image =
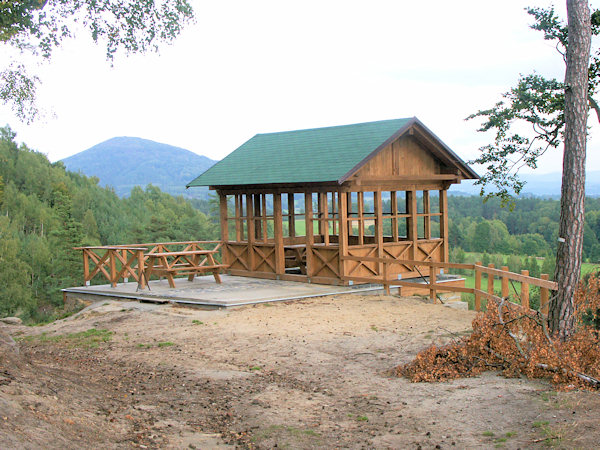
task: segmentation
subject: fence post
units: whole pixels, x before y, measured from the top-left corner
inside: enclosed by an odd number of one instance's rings
[[[549,290],[546,288],[541,287],[543,288],[540,288],[540,311],[546,316],[548,316],[549,302]],[[547,274],[541,274],[540,278],[543,280],[549,280],[549,275]]]
[[[480,311],[481,309],[481,296],[479,292],[477,292],[481,290],[481,272],[477,267],[482,265],[482,262],[476,262],[474,267],[475,271],[475,300],[474,307],[476,311]]]
[[[503,298],[507,298],[508,300],[509,294],[509,288],[508,281],[509,281],[508,277],[507,277],[503,275],[501,279],[501,294]],[[508,266],[502,266],[501,270],[507,273],[509,269]]]
[[[434,267],[432,267],[430,271],[429,281],[430,291],[430,297],[431,301],[435,304],[437,301],[437,293],[436,289],[434,285],[436,284],[436,271]]]
[[[111,285],[114,289],[115,288],[118,280],[117,281],[116,276],[117,276],[116,271],[115,250],[109,249],[111,250],[108,250],[109,254],[110,268],[111,281]]]
[[[140,250],[137,251],[138,267],[138,281],[140,289],[144,289],[146,286],[145,270],[144,257],[144,251]]]
[[[521,282],[521,305],[526,308],[530,308],[529,299],[529,284],[525,282]],[[522,270],[521,273],[522,275],[529,276],[529,271],[527,270]]]
[[[127,266],[128,256],[128,250],[125,249],[121,251],[122,259],[122,260],[126,262],[122,263],[122,267],[123,269],[123,265]],[[129,272],[125,271],[124,274],[124,283],[127,283],[128,281]]]
[[[490,273],[489,272],[487,276],[488,284],[487,288],[488,294],[493,295],[495,294],[494,287],[494,275]],[[488,264],[488,268],[494,269],[494,264]]]
[[[89,275],[90,275],[89,266],[89,259],[88,250],[84,249],[83,250],[83,260],[84,280],[84,285],[87,286],[90,284]]]

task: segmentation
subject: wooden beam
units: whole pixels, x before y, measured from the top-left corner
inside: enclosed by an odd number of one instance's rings
[[[383,229],[382,206],[382,200],[381,191],[376,191],[373,193],[375,220],[375,240],[377,247],[377,257],[381,258],[383,254]],[[383,268],[382,263],[378,263],[378,273],[381,274],[383,273]]]
[[[440,213],[442,214],[440,220],[440,237],[444,240],[443,249],[443,261],[449,261],[449,234],[448,219],[449,215],[448,206],[447,190],[445,189],[439,191]]]
[[[243,229],[243,223],[241,218],[242,214],[242,195],[236,194],[234,198],[235,198],[235,223],[236,241],[238,242],[242,241]]]
[[[398,217],[397,192],[393,190],[390,194],[391,209],[392,219],[392,237],[394,242],[399,242],[398,223]]]
[[[521,293],[520,291],[521,305],[524,307],[529,308],[529,284],[525,282],[522,282],[521,285]],[[522,270],[521,273],[524,276],[529,276],[529,271],[527,270]]]
[[[415,260],[417,259],[418,251],[418,230],[417,207],[417,200],[416,191],[406,191],[407,207],[407,211],[410,216],[408,225],[407,230],[407,236],[408,240],[412,241],[412,259]]]
[[[254,207],[253,216],[255,219],[254,223],[255,231],[255,240],[260,241],[262,237],[261,216],[262,216],[261,209],[261,194],[254,194],[253,197]]]
[[[228,212],[227,197],[224,193],[219,193],[220,205],[220,229],[221,239],[224,243],[229,241],[228,216]],[[228,256],[227,251],[225,248],[222,253],[223,259],[223,264],[228,264]]]
[[[283,230],[282,207],[281,194],[274,194],[273,199],[274,225],[275,256],[275,272],[278,274],[285,274],[285,253],[283,241]]]
[[[348,213],[347,209],[348,203],[347,197],[350,195],[345,192],[338,192],[338,207],[339,229],[339,243],[340,269],[340,277],[344,277],[346,274],[346,267],[347,265],[343,257],[347,255],[348,251]]]
[[[552,290],[557,290],[557,283],[552,281],[547,281],[542,278],[540,279],[532,277],[509,272],[510,276],[510,279],[520,282],[526,282],[533,285],[546,288]],[[482,272],[501,277],[507,275],[505,271],[497,269],[495,269],[493,264],[491,264],[487,267],[479,266],[478,267]]]
[[[295,226],[295,200],[293,192],[287,192],[288,200],[288,217],[289,237],[296,237]]]
[[[255,267],[254,260],[254,254],[253,245],[255,241],[255,230],[254,209],[253,194],[247,194],[246,197],[247,217],[248,247],[247,251],[248,255],[248,265],[251,271],[253,271]]]
[[[313,266],[313,251],[314,239],[313,216],[312,193],[305,193],[305,217],[306,239],[306,267],[307,275],[309,278],[312,274]]]
[[[262,239],[264,243],[268,242],[268,236],[267,215],[267,208],[266,195],[268,194],[261,194],[262,206],[261,212],[262,222]]]
[[[359,245],[364,245],[364,223],[363,219],[364,203],[364,192],[358,192],[357,194],[358,228],[358,239]]]
[[[431,232],[430,209],[430,204],[429,191],[424,189],[423,194],[423,213],[427,215],[424,216],[424,235],[426,239],[431,239]]]
[[[442,181],[458,181],[458,176],[455,174],[430,174],[428,175],[402,175],[387,177],[379,177],[357,178],[355,182],[358,186],[392,182],[419,182]]]
[[[480,311],[481,309],[481,295],[477,292],[481,290],[481,276],[482,274],[480,270],[478,270],[475,266],[475,296],[474,307],[476,311]],[[480,266],[482,262],[478,262],[477,261],[476,266]]]

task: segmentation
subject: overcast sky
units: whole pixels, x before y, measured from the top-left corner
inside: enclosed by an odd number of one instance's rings
[[[66,43],[49,64],[38,68],[43,82],[38,99],[47,117],[31,125],[20,124],[6,109],[0,109],[0,121],[11,125],[20,141],[46,154],[53,161],[67,157],[114,136],[135,136],[182,147],[219,160],[257,133],[272,132],[416,116],[466,161],[476,156],[479,148],[492,138],[476,132],[477,122],[463,120],[474,111],[492,106],[518,79],[518,75],[534,71],[563,80],[564,64],[551,43],[543,40],[541,33],[527,28],[533,19],[523,10],[527,6],[548,6],[551,2],[506,0],[498,2],[471,0],[413,2],[405,1],[275,1],[239,1],[193,1],[198,22],[186,29],[173,45],[163,47],[159,53],[117,58],[113,68],[105,61],[103,48],[95,47],[86,36]],[[590,116],[592,135],[588,147],[588,169],[600,168],[600,136],[595,116]],[[539,172],[560,171],[563,151],[556,151],[543,160]],[[562,1],[555,6],[565,17]]]

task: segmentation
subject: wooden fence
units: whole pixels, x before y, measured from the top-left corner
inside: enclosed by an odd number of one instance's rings
[[[150,243],[140,244],[108,246],[78,247],[73,249],[83,251],[84,285],[90,285],[92,279],[99,274],[104,276],[114,288],[120,280],[127,282],[130,277],[137,281],[140,288],[145,288],[148,280],[145,279],[146,262],[148,258],[148,254],[175,251],[189,251],[204,250],[213,245],[212,250],[220,250],[222,241],[184,241],[182,242]]]
[[[474,306],[475,310],[480,311],[482,298],[499,300],[510,295],[509,283],[513,284],[514,297],[520,299],[521,305],[529,308],[530,286],[536,286],[540,288],[540,312],[548,315],[549,291],[558,289],[556,282],[550,281],[547,274],[542,274],[540,278],[531,277],[526,269],[519,274],[508,271],[508,267],[505,266],[497,270],[492,263],[487,268],[479,262],[471,264],[409,260],[401,260],[388,258],[343,256],[341,260],[372,262],[377,263],[381,267],[380,275],[367,277],[344,277],[345,280],[358,282],[382,284],[386,293],[390,293],[390,286],[403,286],[429,289],[431,301],[436,301],[438,291],[462,292],[474,294],[475,298]],[[475,288],[456,286],[450,286],[437,283],[437,269],[454,269],[473,270],[475,275]],[[410,280],[394,279],[388,276],[390,265],[400,265],[417,267],[430,267],[430,274],[428,280],[424,278],[425,284]],[[496,278],[501,279],[501,297],[495,295],[494,282]],[[487,278],[487,290],[482,290],[482,280],[484,273]],[[518,293],[512,281],[520,283],[520,289]]]

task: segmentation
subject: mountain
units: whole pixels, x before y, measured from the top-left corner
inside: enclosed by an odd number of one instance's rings
[[[562,176],[560,172],[553,172],[555,173],[539,174],[531,173],[522,175],[522,178],[526,183],[522,191],[521,197],[533,196],[540,197],[559,198],[561,193],[561,182]],[[586,195],[590,197],[600,197],[600,171],[588,171],[586,175]],[[453,185],[449,191],[450,195],[478,195],[481,187],[474,185],[474,181],[463,181],[461,184]]]
[[[128,196],[132,188],[137,185],[143,187],[149,184],[157,185],[162,191],[175,195],[183,195],[187,197],[205,198],[208,192],[206,188],[185,189],[186,184],[213,165],[216,161],[194,153],[185,149],[140,138],[132,137],[115,137],[62,160],[68,171],[79,171],[88,176],[97,176],[100,180],[100,184],[104,186],[112,186],[120,197]]]

